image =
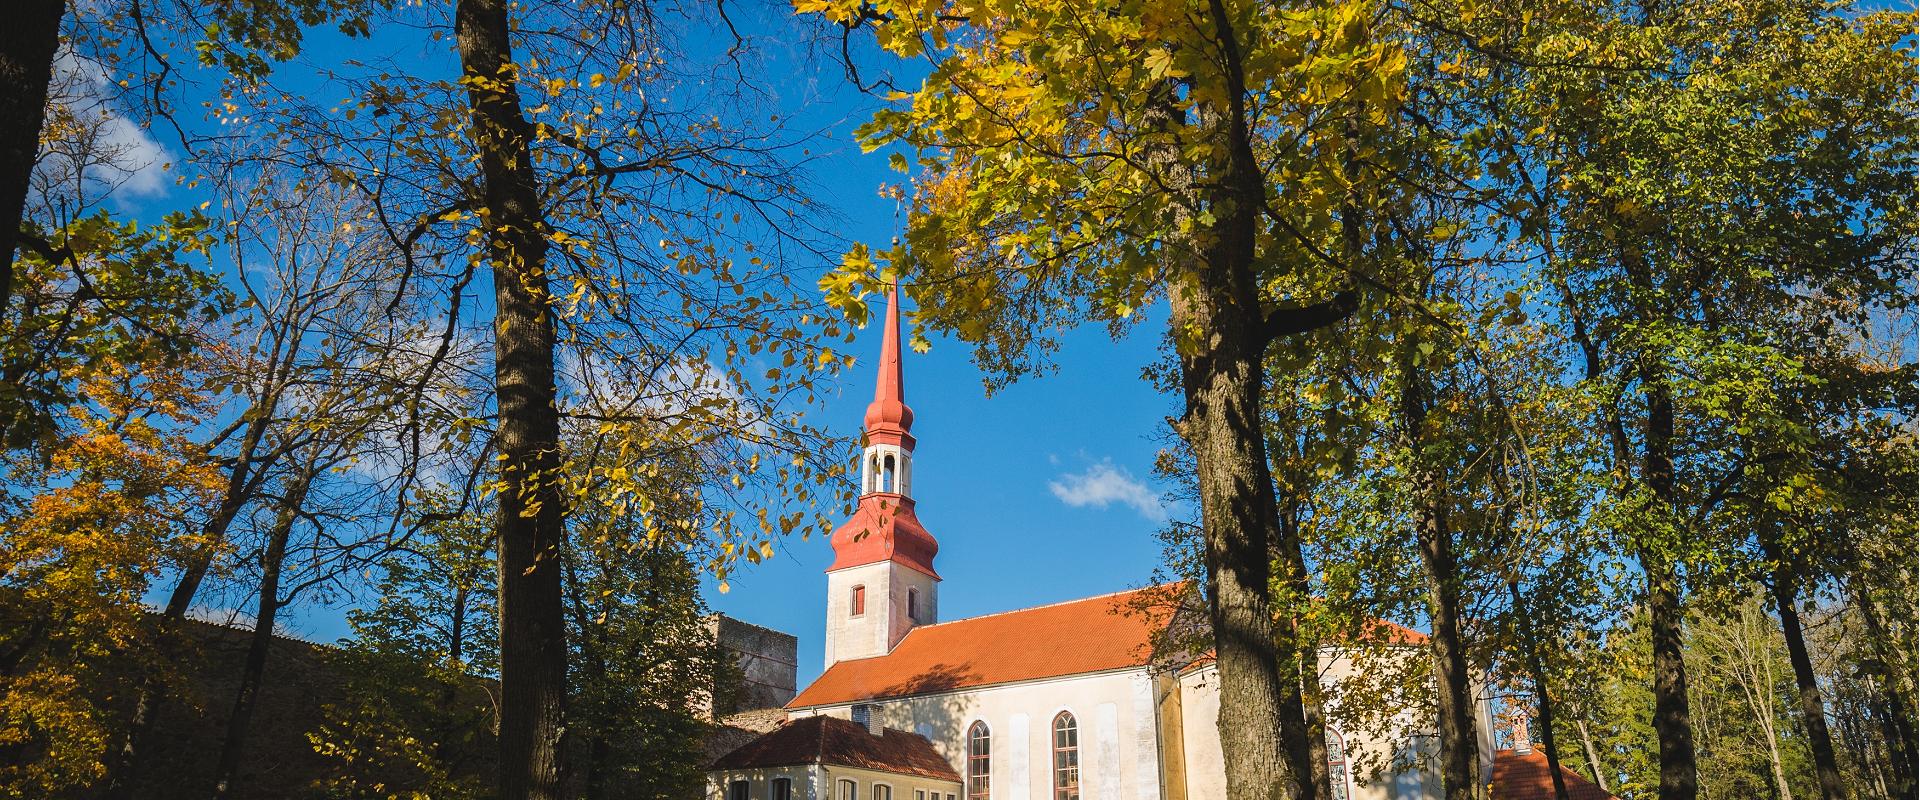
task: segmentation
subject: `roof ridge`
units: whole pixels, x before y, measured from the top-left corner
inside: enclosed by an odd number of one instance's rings
[[[1177,581],[1172,583],[1164,583],[1106,593],[1102,594],[998,612],[994,612],[960,619],[915,626],[909,630],[907,636],[918,630],[958,624],[983,619],[1090,601],[1162,588],[1175,586],[1185,581]]]

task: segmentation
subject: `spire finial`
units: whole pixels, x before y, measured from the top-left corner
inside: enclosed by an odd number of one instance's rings
[[[898,300],[898,279],[888,283],[886,315],[883,324],[883,338],[873,402],[868,407],[865,420],[869,442],[896,444],[912,448],[912,438],[908,433],[913,419],[911,409],[905,404],[903,372],[900,343]]]

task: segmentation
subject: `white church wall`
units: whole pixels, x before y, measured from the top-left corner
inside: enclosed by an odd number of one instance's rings
[[[825,645],[825,664],[830,667],[836,661],[880,656],[889,652],[914,626],[935,623],[938,618],[937,582],[931,576],[889,561],[885,561],[828,572],[828,594]],[[857,616],[852,614],[852,589],[857,586],[864,586],[864,612]],[[908,592],[914,591],[917,619],[909,614]]]
[[[1090,800],[1160,800],[1159,743],[1151,696],[1151,677],[1141,668],[878,701],[877,717],[888,727],[923,732],[961,775],[966,775],[965,734],[974,720],[986,721],[991,735],[992,775],[991,800],[1052,800],[1052,724],[1061,710],[1073,713],[1077,726],[1082,795]],[[796,711],[796,716],[820,713],[851,719],[851,704]]]
[[[1432,722],[1416,720],[1410,711],[1397,715],[1390,726],[1394,735],[1380,736],[1364,731],[1342,731],[1350,765],[1368,761],[1381,764],[1422,765],[1397,770],[1392,767],[1370,774],[1353,772],[1349,766],[1348,791],[1349,800],[1436,800],[1442,796],[1438,772],[1432,767],[1434,742]],[[1184,674],[1179,679],[1181,727],[1184,732],[1181,751],[1184,758],[1187,796],[1193,800],[1226,796],[1224,761],[1216,728],[1220,704],[1217,667],[1210,665]],[[1331,687],[1354,677],[1361,668],[1347,656],[1328,648],[1321,653],[1322,684]],[[1408,647],[1408,657],[1424,659],[1424,651]],[[1488,719],[1483,708],[1475,719]]]

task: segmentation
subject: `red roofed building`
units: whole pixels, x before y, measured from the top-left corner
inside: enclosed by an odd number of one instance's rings
[[[786,705],[793,721],[716,760],[710,775],[712,796],[729,800],[1103,800],[1206,800],[1226,794],[1219,733],[1217,668],[1209,656],[1164,646],[1168,630],[1195,631],[1204,617],[1198,592],[1184,584],[1159,586],[954,621],[939,620],[938,542],[917,517],[912,491],[913,413],[905,402],[896,290],[889,289],[876,394],[866,413],[859,502],[854,515],[831,535],[824,673]],[[1406,710],[1381,726],[1387,734],[1328,731],[1335,800],[1427,800],[1441,795],[1432,760],[1434,720],[1416,718],[1411,699]],[[1354,638],[1368,643],[1369,658],[1428,658],[1424,634],[1380,620]],[[1323,648],[1320,661],[1322,681],[1332,687],[1363,669],[1352,646]],[[1483,707],[1483,774],[1491,774],[1491,720]],[[1385,764],[1376,774],[1351,774],[1355,763]]]
[[[1489,792],[1490,800],[1552,800],[1556,797],[1549,765],[1545,754],[1530,747],[1500,750],[1495,753]],[[1567,791],[1568,800],[1620,800],[1617,797],[1570,769],[1563,762],[1561,769],[1563,783]]]

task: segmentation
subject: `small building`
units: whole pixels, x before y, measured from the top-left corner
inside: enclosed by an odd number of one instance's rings
[[[961,778],[927,739],[914,733],[883,727],[870,717],[864,724],[828,715],[797,718],[719,758],[711,765],[710,778],[724,800],[957,800],[961,792]]]

